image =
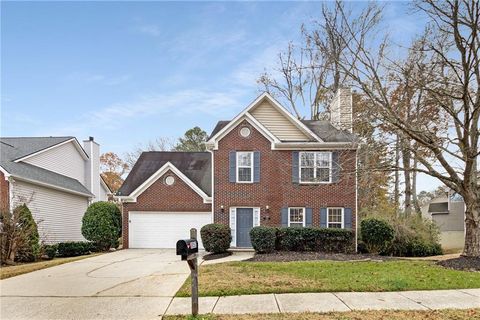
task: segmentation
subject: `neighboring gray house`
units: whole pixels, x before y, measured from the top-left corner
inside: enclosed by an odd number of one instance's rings
[[[464,247],[465,227],[465,205],[463,199],[457,195],[451,192],[450,192],[435,198],[421,208],[422,215],[426,218],[433,220],[437,224],[440,229],[441,246],[445,249],[460,249]]]
[[[99,144],[91,137],[83,142],[83,148],[76,138],[71,137],[8,137],[0,138],[0,177],[1,205],[2,209],[15,207],[25,202],[29,207],[38,225],[41,240],[47,242],[78,241],[85,240],[81,233],[82,218],[89,204],[98,201],[106,201],[110,192],[108,187],[100,176],[100,155]]]

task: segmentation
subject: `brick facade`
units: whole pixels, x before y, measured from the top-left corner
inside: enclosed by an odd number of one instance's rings
[[[122,230],[123,248],[128,248],[128,229],[129,211],[133,211],[188,212],[211,212],[211,204],[207,204],[203,203],[203,198],[193,190],[181,179],[169,170],[141,194],[138,197],[136,203],[123,203],[123,217]],[[170,175],[175,177],[175,183],[171,186],[166,185],[164,182],[165,177]]]
[[[5,176],[2,171],[1,173],[0,171],[0,210],[8,210],[9,208],[9,201],[10,197],[9,192],[9,181],[5,180]]]
[[[229,208],[237,206],[244,207],[261,207],[261,213],[260,224],[270,226],[281,226],[281,207],[307,207],[313,209],[313,226],[320,226],[320,207],[343,207],[352,209],[352,229],[355,230],[356,202],[356,181],[355,177],[356,155],[356,150],[345,150],[340,152],[340,160],[341,168],[340,179],[337,183],[309,185],[296,184],[292,183],[292,151],[272,150],[270,141],[245,121],[234,129],[219,141],[218,150],[214,150],[214,219],[215,223],[229,224]],[[261,174],[259,183],[244,183],[240,184],[229,182],[229,151],[260,151],[260,170]],[[251,130],[251,135],[247,138],[242,137],[239,132],[243,126],[248,126]],[[270,206],[267,213],[266,206]],[[220,207],[224,206],[223,213]]]

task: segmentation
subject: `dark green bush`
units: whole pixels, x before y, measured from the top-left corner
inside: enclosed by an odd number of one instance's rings
[[[19,242],[19,246],[16,253],[15,261],[24,262],[32,262],[36,260],[40,255],[40,251],[39,236],[38,232],[37,225],[29,209],[26,204],[24,204],[19,206],[14,209],[14,215],[18,215],[18,222],[17,229],[20,234],[19,238],[22,238]]]
[[[107,250],[114,246],[115,248],[118,243],[118,239],[121,234],[121,214],[119,209],[116,204],[109,202],[96,202],[89,206],[82,220],[82,234],[87,240],[95,242],[98,250]]]
[[[277,250],[296,251],[312,251],[323,252],[348,253],[354,251],[354,234],[351,230],[341,229],[315,228],[298,228],[289,227],[285,228],[279,228],[277,232]]]
[[[439,230],[435,223],[429,220],[423,218],[417,215],[408,215],[410,216],[392,217],[390,223],[394,229],[395,234],[394,238],[387,247],[383,248],[380,254],[395,256],[423,256],[438,255],[442,253],[442,249],[439,243]]]
[[[43,250],[44,254],[49,260],[54,259],[57,255],[58,246],[55,244],[51,245],[47,245],[43,246]]]
[[[232,239],[231,234],[231,230],[228,226],[221,224],[207,224],[201,228],[200,232],[203,245],[206,251],[214,253],[221,253],[226,252],[230,245]]]
[[[62,242],[57,244],[58,248],[58,255],[62,257],[70,257],[84,255],[88,254],[94,251],[95,249],[95,244],[91,242],[81,241],[74,241],[70,242]]]
[[[251,229],[250,234],[251,242],[253,247],[257,253],[269,253],[274,251],[276,246],[276,237],[277,229],[273,227],[258,226]]]
[[[365,244],[368,251],[376,254],[380,253],[384,248],[388,247],[391,242],[394,238],[395,232],[392,226],[387,222],[381,219],[373,218],[366,218],[361,223],[361,234],[362,240]]]
[[[409,243],[408,246],[407,256],[418,257],[432,256],[437,255],[441,255],[442,253],[442,249],[440,245],[438,244],[432,244],[420,241],[421,240],[416,240],[414,241]]]

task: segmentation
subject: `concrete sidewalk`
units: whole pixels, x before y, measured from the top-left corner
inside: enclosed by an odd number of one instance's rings
[[[413,291],[393,292],[352,292],[330,293],[304,293],[282,294],[269,294],[234,296],[218,297],[200,297],[199,302],[199,313],[204,314],[208,313],[221,314],[270,313],[309,312],[325,312],[359,310],[422,310],[454,308],[459,309],[480,308],[480,289],[461,289],[456,290]],[[191,298],[174,298],[170,304],[165,314],[189,314],[191,310]]]

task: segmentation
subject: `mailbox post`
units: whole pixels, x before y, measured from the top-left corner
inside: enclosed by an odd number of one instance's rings
[[[192,314],[193,316],[197,316],[199,307],[198,302],[198,266],[197,255],[198,251],[197,230],[193,227],[190,231],[190,239],[181,240],[177,241],[176,248],[177,255],[181,256],[182,260],[186,260],[188,264],[191,271],[191,278]]]

